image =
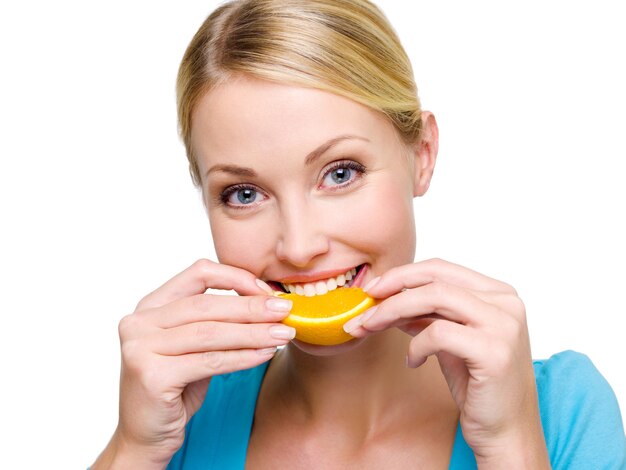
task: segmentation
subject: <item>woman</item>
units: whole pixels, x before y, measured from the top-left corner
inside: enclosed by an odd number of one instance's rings
[[[624,434],[617,404],[610,388],[584,356],[570,352],[532,363],[524,307],[512,286],[441,259],[414,263],[416,234],[411,201],[427,192],[437,158],[438,134],[435,116],[421,110],[409,62],[393,30],[376,7],[364,0],[334,1],[243,0],[229,3],[216,10],[199,29],[182,60],[178,83],[179,120],[193,181],[203,192],[219,263],[202,259],[141,300],[135,312],[121,320],[122,365],[119,424],[114,437],[92,468],[403,468],[621,468],[625,461]],[[292,307],[289,301],[272,296],[272,291],[298,287],[312,294],[339,287],[355,271],[352,285],[363,287],[381,303],[343,326],[355,339],[337,346],[314,346],[294,339],[295,330],[280,323]],[[236,290],[238,297],[205,295],[207,288]]]

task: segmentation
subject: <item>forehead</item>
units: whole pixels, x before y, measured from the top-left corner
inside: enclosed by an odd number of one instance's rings
[[[395,129],[385,116],[349,99],[327,92],[248,78],[240,77],[217,87],[202,97],[195,108],[192,120],[191,142],[194,153],[198,158],[201,169],[205,166],[207,161],[220,160],[246,159],[278,154],[306,153],[327,140],[340,135],[359,135],[368,139],[375,145],[396,137]]]

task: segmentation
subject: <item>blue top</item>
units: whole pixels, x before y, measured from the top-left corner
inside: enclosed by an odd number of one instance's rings
[[[553,469],[582,470],[626,470],[626,440],[618,403],[610,386],[586,356],[572,351],[565,351],[545,360],[533,361],[539,399],[540,411],[546,441]],[[268,362],[255,368],[214,377],[211,381],[204,403],[187,425],[185,442],[168,465],[168,470],[243,470],[257,398],[268,364]],[[472,451],[466,443],[459,425],[456,435],[449,470],[476,470],[476,462]]]

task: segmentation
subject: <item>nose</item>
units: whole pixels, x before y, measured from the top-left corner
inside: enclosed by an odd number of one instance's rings
[[[281,208],[280,233],[277,240],[276,255],[280,260],[300,268],[304,268],[310,265],[315,258],[329,251],[329,239],[325,233],[323,226],[323,215],[314,214],[306,205],[292,206]]]

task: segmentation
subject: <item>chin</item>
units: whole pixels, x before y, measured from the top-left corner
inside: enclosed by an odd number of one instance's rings
[[[341,354],[354,349],[363,343],[366,338],[355,338],[339,345],[329,346],[316,345],[300,341],[296,339],[292,340],[291,344],[305,353],[316,356],[332,356]]]

